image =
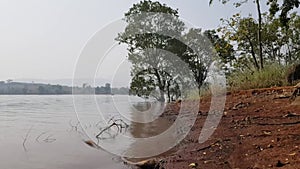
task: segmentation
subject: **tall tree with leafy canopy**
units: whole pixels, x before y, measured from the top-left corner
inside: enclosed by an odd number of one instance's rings
[[[168,54],[162,50],[167,50],[172,35],[180,37],[184,29],[184,23],[178,19],[178,11],[158,2],[154,2],[146,0],[133,5],[125,15],[125,20],[128,24],[124,31],[118,35],[117,39],[120,43],[124,43],[128,45],[128,58],[132,65],[131,74],[133,77],[131,84],[131,93],[145,97],[152,96],[156,98],[160,101],[165,101],[165,95],[169,96],[169,101],[171,96],[170,92],[175,90],[169,88],[178,86],[172,84],[176,84],[175,79],[170,74],[174,68],[170,62],[175,60],[169,58]],[[143,29],[147,29],[144,33],[140,33]],[[160,14],[167,14],[165,18]],[[154,92],[157,88],[159,94]],[[163,34],[167,32],[170,36]]]
[[[257,56],[258,46],[258,39],[257,32],[258,26],[254,19],[252,18],[241,18],[240,14],[235,14],[229,19],[221,19],[222,23],[218,30],[221,34],[223,39],[236,46],[235,50],[235,54],[239,56],[237,57],[233,57],[235,62],[233,65],[236,68],[240,68],[243,70],[244,66],[248,69],[252,70],[252,67],[256,69],[257,70],[261,69],[260,68]]]
[[[224,71],[225,69],[225,73],[230,73],[230,70],[233,66],[233,61],[236,60],[235,56],[235,52],[233,47],[234,46],[230,44],[230,41],[229,41],[224,38],[220,37],[221,36],[217,34],[216,30],[206,30],[204,33],[205,36],[209,39],[217,53],[217,57],[221,62],[219,63],[223,64],[221,66]]]
[[[288,23],[289,29],[286,29],[280,22],[280,18],[275,18],[271,16],[266,13],[263,16],[262,31],[262,35],[263,39],[262,44],[263,53],[265,64],[271,64],[275,63],[283,65],[289,65],[299,61],[299,32],[300,28],[299,24],[300,16],[295,12],[290,14],[290,19]],[[258,39],[257,34],[258,24],[251,16],[243,18],[239,14],[235,14],[229,19],[221,19],[223,24],[217,29],[225,40],[234,45],[235,54],[236,56],[234,60],[232,60],[236,63],[232,66],[237,69],[242,70],[248,69],[253,70],[253,68],[259,70],[259,66],[257,57],[258,49]]]
[[[258,68],[263,69],[264,67],[263,50],[262,37],[262,18],[261,5],[260,0],[254,0],[253,2],[256,4],[258,16],[258,26],[257,33],[258,43],[258,47],[260,62],[260,67]],[[248,2],[248,0],[236,0],[234,3],[235,6],[238,7],[242,5],[243,4]],[[230,1],[231,0],[218,0],[220,1],[224,4]],[[213,2],[213,0],[210,0],[209,3],[210,4],[214,3]]]
[[[212,63],[216,60],[217,54],[215,51],[213,43],[209,37],[200,28],[193,28],[183,35],[183,42],[184,40],[186,47],[187,45],[186,50],[184,53],[180,54],[181,58],[187,63],[188,63],[194,79],[197,84],[198,91],[200,96],[200,94],[201,90],[200,90],[204,82],[208,76],[209,67],[210,67]]]
[[[123,32],[119,34],[116,40],[128,46],[128,58],[132,65],[131,74],[132,78],[131,87],[131,93],[139,96],[146,97],[152,96],[163,102],[167,96],[168,102],[181,96],[179,90],[192,83],[197,85],[199,90],[207,76],[208,68],[212,62],[212,55],[213,47],[208,38],[205,37],[200,29],[191,29],[187,31],[184,23],[179,20],[178,11],[158,2],[154,2],[146,0],[133,5],[125,15],[125,20],[128,24]]]

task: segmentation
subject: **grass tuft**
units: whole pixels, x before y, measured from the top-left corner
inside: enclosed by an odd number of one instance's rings
[[[262,88],[278,87],[288,85],[287,79],[286,77],[288,69],[287,67],[281,65],[275,64],[271,64],[273,65],[266,65],[264,69],[259,71],[251,71],[235,72],[231,74],[228,78],[228,83],[230,90],[235,91],[240,90],[244,90]]]

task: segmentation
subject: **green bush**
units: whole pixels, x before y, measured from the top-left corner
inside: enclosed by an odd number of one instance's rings
[[[288,83],[286,79],[287,71],[287,67],[280,65],[274,64],[272,65],[266,65],[264,69],[259,71],[247,71],[239,72],[237,71],[230,74],[228,78],[228,83],[230,90],[243,90],[261,88],[277,87],[282,86],[288,85]]]

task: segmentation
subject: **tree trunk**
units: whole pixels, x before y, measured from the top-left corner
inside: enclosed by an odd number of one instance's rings
[[[287,45],[288,51],[288,64],[291,64],[292,62],[292,56],[290,46],[290,44]]]
[[[160,97],[158,101],[163,102],[165,102],[165,96],[163,95],[165,95],[164,91],[160,90]]]
[[[260,68],[263,69],[264,67],[263,53],[262,48],[262,38],[261,34],[262,30],[261,32],[262,26],[262,16],[260,6],[260,1],[258,0],[256,0],[257,7],[258,13],[259,22],[258,25],[258,34],[259,50],[260,64]]]
[[[168,80],[167,83],[167,91],[168,103],[172,102],[171,101],[170,88],[170,80]]]
[[[165,96],[164,98],[165,92],[165,84],[162,84],[165,82],[163,82],[157,69],[155,68],[154,67],[155,76],[157,77],[159,90],[160,90],[160,97],[158,101],[163,102],[165,102]]]
[[[253,58],[256,69],[259,70],[259,68],[260,68],[257,60],[256,57],[254,50],[254,48],[253,44],[250,39],[251,38],[248,38],[251,49],[251,54]]]

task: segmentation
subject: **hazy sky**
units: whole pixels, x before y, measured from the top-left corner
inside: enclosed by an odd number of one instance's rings
[[[76,60],[85,44],[93,34],[106,25],[115,20],[122,18],[124,13],[129,9],[136,0],[71,0],[0,0],[0,43],[1,47],[0,54],[0,80],[5,80],[9,78],[16,79],[24,78],[47,79],[55,79],[72,78],[74,68]],[[220,4],[217,0],[210,8],[208,4],[208,0],[163,0],[162,2],[174,8],[178,8],[180,16],[194,25],[203,29],[216,28],[219,24],[220,17],[229,17],[233,14],[241,11],[245,14],[252,13],[256,13],[255,7],[251,2],[247,5],[241,8],[236,9],[231,4],[225,5]]]

